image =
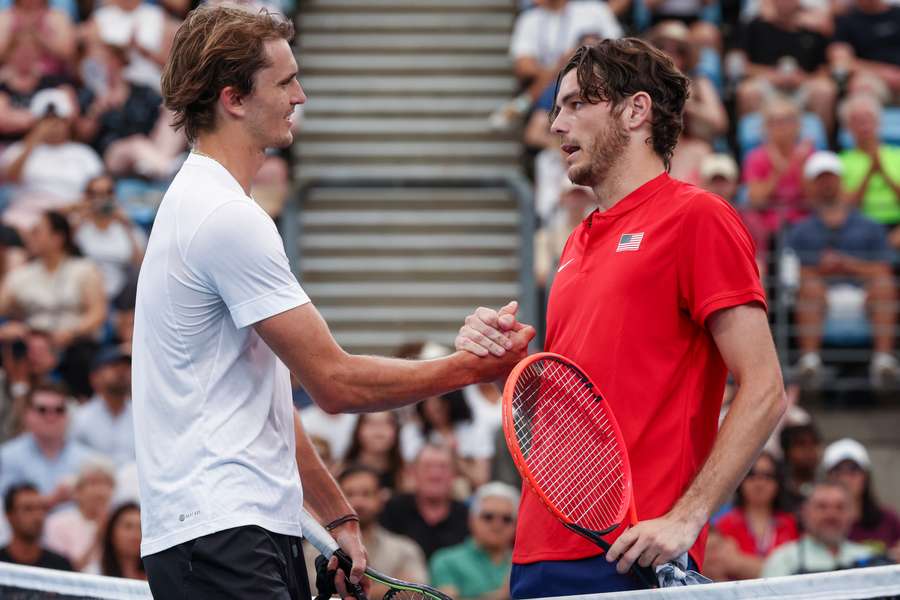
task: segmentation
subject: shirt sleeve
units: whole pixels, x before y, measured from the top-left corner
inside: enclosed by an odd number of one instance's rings
[[[751,237],[735,211],[723,201],[711,194],[701,193],[691,200],[681,228],[681,243],[678,260],[678,271],[680,303],[698,325],[704,326],[707,318],[715,311],[748,303],[758,303],[766,308],[766,302],[755,258],[755,248]]]
[[[310,301],[291,271],[282,241],[272,220],[258,207],[248,202],[234,201],[222,205],[203,222],[187,249],[187,262],[209,288],[219,295],[227,307],[237,328],[243,328],[306,303]]]

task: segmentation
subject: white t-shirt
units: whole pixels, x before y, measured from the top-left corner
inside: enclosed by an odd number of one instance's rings
[[[251,199],[223,166],[209,158],[191,153],[176,176],[159,207],[138,281],[133,354],[133,406],[143,537],[141,548],[143,557],[201,536],[237,526],[256,525],[279,534],[301,536],[300,515],[302,495],[295,456],[292,395],[288,370],[250,325],[310,301],[289,268],[283,244],[272,219]]]
[[[121,291],[127,282],[133,254],[132,239],[126,226],[119,222],[113,222],[103,230],[91,221],[86,221],[79,226],[74,238],[83,255],[92,260],[97,264],[103,276],[106,297],[111,300]],[[139,228],[131,227],[132,233],[141,249],[146,246],[146,235]]]
[[[103,171],[103,163],[95,151],[89,146],[75,142],[67,142],[56,145],[40,144],[32,150],[25,162],[20,182],[16,194],[34,196],[49,196],[60,201],[61,204],[79,201],[86,183]],[[7,166],[19,157],[24,148],[24,143],[18,142],[6,149],[0,159],[0,165]]]
[[[575,48],[579,38],[586,34],[598,34],[607,39],[620,38],[624,32],[612,11],[605,2],[595,1],[568,1],[560,11],[552,11],[539,7],[528,10],[519,15],[515,23],[510,48],[512,58],[534,57],[545,67],[554,66],[564,53]]]
[[[141,3],[135,9],[128,11],[111,4],[106,4],[95,11],[93,17],[98,29],[100,37],[105,43],[128,48],[133,38],[143,48],[157,53],[161,52],[165,30],[165,11],[157,4]],[[129,61],[124,71],[125,79],[130,82],[147,86],[160,91],[161,66],[135,49],[129,51]]]

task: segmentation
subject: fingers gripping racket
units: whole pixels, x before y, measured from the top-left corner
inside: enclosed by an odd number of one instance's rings
[[[428,586],[399,580],[386,575],[368,566],[364,572],[368,578],[387,587],[389,591],[383,596],[383,600],[453,600],[448,595]],[[333,555],[337,557],[339,566],[345,573],[349,574],[353,563],[350,558],[339,546],[330,534],[304,509],[301,513],[301,526],[304,537],[327,559]],[[356,594],[361,594],[364,600],[366,595],[360,591]]]
[[[585,373],[570,360],[552,353],[539,353],[527,357],[516,365],[506,382],[503,395],[503,427],[507,443],[519,473],[552,514],[569,529],[581,535],[607,551],[611,545],[601,537],[612,532],[626,520],[629,525],[637,524],[630,466],[624,440],[610,407]],[[657,579],[652,569],[635,564],[632,569],[647,586],[658,587]]]

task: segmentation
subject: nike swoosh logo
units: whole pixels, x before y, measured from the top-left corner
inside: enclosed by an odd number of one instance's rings
[[[557,269],[558,274],[560,272],[564,269],[571,263],[576,259],[573,258],[569,260]]]

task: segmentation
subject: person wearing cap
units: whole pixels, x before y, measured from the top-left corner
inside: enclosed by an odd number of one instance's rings
[[[845,487],[837,483],[825,481],[815,484],[801,509],[801,517],[804,533],[798,540],[784,544],[770,554],[763,565],[762,574],[763,578],[824,572],[861,566],[872,557],[872,552],[868,547],[848,540],[847,536],[851,528],[852,520],[850,495]]]
[[[119,467],[135,460],[134,429],[130,397],[131,385],[131,362],[129,357],[124,354],[116,347],[109,347],[102,350],[96,355],[91,367],[90,378],[91,385],[95,393],[91,400],[77,409],[73,417],[72,428],[72,435],[76,440],[95,451],[109,458]]]
[[[835,290],[863,295],[872,325],[874,350],[870,365],[870,376],[873,387],[880,389],[890,386],[900,375],[900,365],[893,354],[896,292],[890,266],[891,255],[884,230],[879,224],[864,216],[844,198],[841,187],[842,163],[837,155],[822,151],[814,154],[804,163],[803,171],[807,194],[814,204],[814,214],[796,225],[788,234],[788,245],[796,254],[801,266],[795,313],[801,354],[797,367],[801,385],[814,389],[822,384],[822,361],[820,356],[825,318]]]
[[[30,110],[39,120],[23,140],[8,147],[0,156],[0,176],[17,185],[12,202],[3,215],[4,222],[23,231],[28,231],[39,219],[42,211],[67,207],[80,200],[83,189],[89,180],[102,172],[103,166],[101,159],[93,149],[72,139],[72,124],[76,114],[75,102],[70,92],[60,88],[52,88],[39,91],[31,101]]]
[[[900,518],[894,510],[879,503],[875,493],[872,478],[870,457],[865,447],[858,441],[848,438],[844,438],[830,444],[825,450],[821,468],[829,481],[833,481],[846,487],[850,496],[850,509],[853,524],[848,537],[852,541],[868,545],[876,555],[885,555],[895,562],[900,562]]]

